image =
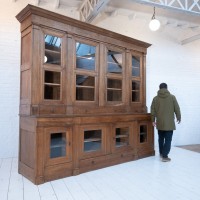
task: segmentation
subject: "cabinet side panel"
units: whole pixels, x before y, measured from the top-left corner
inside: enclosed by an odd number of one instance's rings
[[[31,75],[30,70],[25,70],[27,71],[22,71],[21,74],[21,104],[25,104],[30,103],[31,92],[30,87],[30,81]]]
[[[20,161],[26,165],[31,168],[34,168],[35,159],[34,156],[35,149],[34,140],[34,133],[30,131],[22,129],[21,128],[20,139],[20,153],[21,153],[20,157]]]
[[[32,52],[31,47],[31,30],[30,28],[22,33],[21,42],[21,72],[20,95],[20,101],[21,107],[23,107],[23,109],[20,109],[20,114],[30,114],[30,108],[26,105],[30,105],[31,99],[31,56]],[[24,109],[24,108],[26,108],[28,109]]]
[[[22,35],[21,42],[21,68],[22,70],[27,69],[29,69],[31,65],[31,32],[28,33],[24,35]]]

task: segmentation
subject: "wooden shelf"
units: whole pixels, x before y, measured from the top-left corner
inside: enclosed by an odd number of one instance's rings
[[[84,143],[89,142],[95,142],[102,141],[102,139],[96,138],[90,138],[92,139],[88,139],[84,140]]]

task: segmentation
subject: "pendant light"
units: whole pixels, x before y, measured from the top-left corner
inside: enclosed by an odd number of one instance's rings
[[[154,8],[154,12],[151,20],[149,24],[149,27],[151,31],[156,31],[160,28],[160,24],[159,20],[155,19],[155,6]]]

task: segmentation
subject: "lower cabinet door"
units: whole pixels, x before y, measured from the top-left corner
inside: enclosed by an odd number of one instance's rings
[[[44,138],[45,144],[45,164],[46,166],[69,162],[72,160],[72,131],[70,127],[69,128],[63,127],[52,127],[50,128],[45,128],[45,140]]]
[[[91,124],[93,125],[83,125],[79,127],[79,140],[80,144],[79,149],[79,158],[81,159],[94,157],[98,156],[105,155],[106,151],[106,141],[108,137],[107,133],[107,129],[106,126],[102,125],[95,125]]]
[[[148,156],[153,155],[155,154],[154,147],[154,142],[153,127],[151,123],[152,122],[142,121],[138,123],[138,156],[140,157],[144,157]]]
[[[135,135],[135,131],[133,127],[134,123],[135,122],[130,122],[132,123],[119,123],[115,124],[112,126],[112,130],[111,143],[112,153],[121,152],[128,150],[130,150],[134,148],[134,144],[136,143],[134,136]]]

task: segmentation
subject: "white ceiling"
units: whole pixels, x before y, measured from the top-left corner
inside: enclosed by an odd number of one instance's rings
[[[181,29],[182,36],[180,40],[183,44],[191,42],[195,40],[200,39],[200,14],[194,14],[182,11],[175,9],[171,9],[167,7],[163,7],[158,5],[156,8],[156,18],[160,20],[162,27],[173,27],[174,31],[172,34],[179,35]],[[149,19],[149,16],[152,16],[153,12],[153,5],[149,4],[142,3],[137,0],[110,0],[106,6],[101,12],[106,13],[103,17],[113,17],[113,15],[125,15],[129,17],[129,19],[135,17],[145,17]],[[38,5],[53,4],[58,9],[72,8],[78,11],[85,0],[32,0]],[[163,0],[153,0],[159,2]],[[196,0],[191,0],[190,3]],[[184,1],[180,0],[178,1]]]

